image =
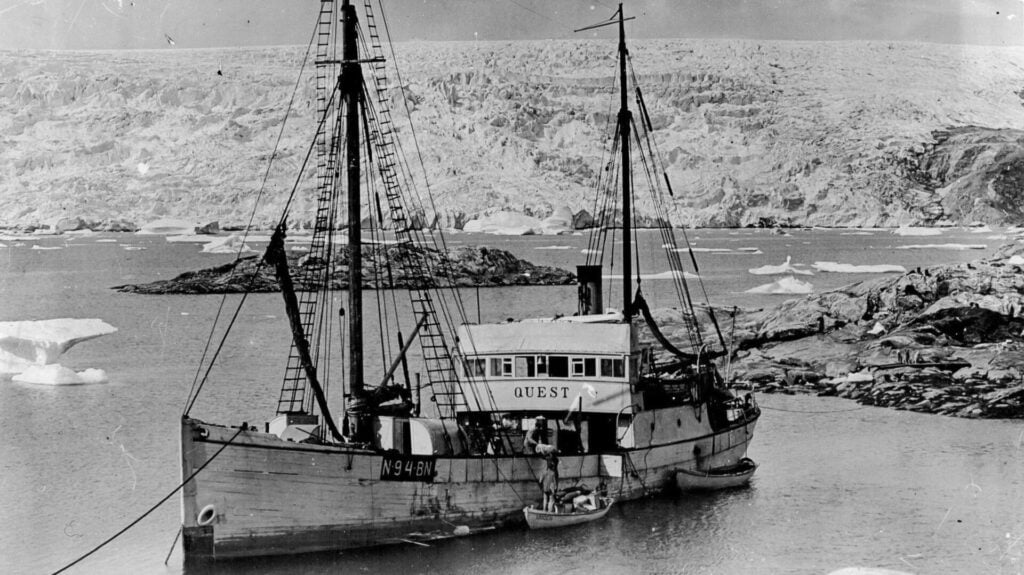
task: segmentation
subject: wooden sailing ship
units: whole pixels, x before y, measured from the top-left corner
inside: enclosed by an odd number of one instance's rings
[[[181,425],[183,541],[187,559],[281,554],[369,546],[490,529],[523,522],[523,507],[541,499],[538,481],[546,460],[524,450],[524,439],[535,417],[543,414],[555,423],[541,440],[560,451],[560,483],[602,485],[619,503],[650,495],[672,485],[677,470],[729,466],[743,460],[760,412],[750,396],[737,397],[725,388],[712,360],[724,352],[694,334],[688,352],[675,347],[658,331],[640,291],[631,289],[631,151],[635,125],[628,105],[624,19],[621,7],[609,24],[618,24],[621,104],[616,126],[623,169],[615,180],[622,211],[610,210],[594,241],[622,226],[623,308],[604,312],[600,264],[591,262],[580,268],[580,304],[576,316],[488,325],[457,321],[425,269],[401,316],[388,315],[396,329],[378,342],[397,341],[397,351],[372,354],[387,367],[377,385],[368,385],[365,370],[370,340],[363,335],[363,206],[391,224],[399,262],[416,267],[400,250],[419,241],[400,188],[409,175],[396,158],[400,155],[388,106],[390,98],[379,31],[384,12],[367,1],[361,23],[350,0],[323,1],[317,26],[318,128],[316,132],[318,209],[311,249],[299,267],[303,286],[324,285],[338,255],[348,263],[345,370],[331,372],[332,322],[339,314],[327,289],[297,291],[283,246],[288,214],[282,217],[264,259],[277,273],[291,329],[292,345],[275,417],[261,427],[211,424],[189,415],[206,377],[193,388]],[[423,415],[409,375],[410,348],[419,343],[428,402]],[[334,253],[334,233],[343,228],[348,240],[343,254]],[[343,379],[343,397],[329,396],[330,379]],[[697,324],[687,290],[684,301],[693,328]],[[681,269],[677,248],[668,251],[674,269]],[[643,125],[650,126],[637,91]],[[340,56],[330,39],[341,35]],[[686,290],[684,275],[677,275],[678,289]],[[337,419],[330,406],[342,403]],[[664,238],[675,246],[671,229]]]

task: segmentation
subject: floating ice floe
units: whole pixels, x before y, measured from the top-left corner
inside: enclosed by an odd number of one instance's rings
[[[34,245],[30,248],[33,250],[51,251],[56,250],[60,250],[64,248],[61,246],[46,246]]]
[[[76,385],[106,383],[109,378],[104,370],[91,368],[78,372],[57,364],[49,365],[33,365],[23,372],[12,377],[12,381],[23,383],[28,383],[44,385]]]
[[[226,237],[217,238],[205,244],[202,249],[202,253],[211,253],[220,254],[229,253],[231,254],[243,252],[255,252],[252,248],[245,244],[242,237],[236,233]]]
[[[12,375],[16,377],[29,372],[28,379],[40,380],[44,383],[50,380],[64,381],[69,375],[55,362],[61,355],[78,343],[116,332],[116,328],[98,319],[82,319],[61,318],[36,321],[18,321],[0,322],[0,375]],[[94,370],[75,383],[90,383],[98,378]],[[49,370],[39,371],[39,367],[49,367]]]
[[[117,243],[117,239],[108,238],[104,238],[102,239],[98,239],[97,238],[96,243]]]
[[[987,249],[988,246],[984,244],[969,244],[947,243],[945,244],[917,244],[901,246],[897,246],[896,249],[908,250],[913,249],[934,249],[959,251],[970,250],[980,250]]]
[[[1024,257],[1019,254],[1015,254],[1006,260],[1005,264],[1014,265],[1024,265]]]
[[[843,236],[871,236],[875,234],[873,232],[861,231],[854,232],[841,232],[840,235]]]
[[[142,235],[169,235],[173,236],[180,235],[195,235],[197,226],[196,224],[188,221],[175,219],[160,219],[143,225],[136,233]]]
[[[893,230],[892,233],[899,236],[936,236],[942,234],[942,230],[937,228],[907,227],[901,227]]]
[[[552,246],[543,246],[533,248],[539,250],[566,250],[571,249],[571,246],[559,245],[554,245]]]
[[[674,279],[679,277],[683,277],[689,279],[695,279],[699,277],[694,273],[676,270],[667,271],[653,274],[642,274],[638,277],[642,280],[663,280]],[[623,275],[607,275],[606,279],[622,279]]]
[[[762,294],[809,294],[813,292],[813,285],[807,282],[802,281],[793,277],[784,277],[774,282],[749,289],[745,293]]]
[[[802,270],[795,267],[791,264],[791,256],[787,256],[785,263],[778,265],[767,265],[756,268],[748,269],[749,273],[756,275],[776,275],[785,274],[814,275],[810,270]]]
[[[133,251],[135,251],[146,250],[147,248],[143,246],[135,246],[126,245],[122,246],[124,250]]]
[[[907,270],[903,266],[890,264],[862,265],[845,264],[827,261],[817,261],[811,265],[820,272],[839,273],[905,273]]]
[[[970,233],[991,233],[992,229],[987,225],[985,225],[980,227],[970,228]]]

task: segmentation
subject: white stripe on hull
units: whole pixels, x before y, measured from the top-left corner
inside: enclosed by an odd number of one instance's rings
[[[380,480],[382,454],[330,446],[285,442],[272,435],[248,431],[240,433],[208,466],[183,488],[182,506],[186,556],[193,557],[223,557],[280,554],[371,546],[397,542],[413,533],[443,532],[450,535],[455,526],[496,527],[522,520],[521,508],[542,499],[537,479],[545,467],[544,459],[533,456],[437,457],[434,483]],[[756,419],[721,431],[665,444],[606,453],[622,457],[622,473],[602,469],[600,454],[568,455],[559,458],[560,485],[584,483],[592,488],[604,481],[610,495],[621,501],[643,497],[674,485],[675,469],[732,465],[745,456]],[[238,430],[185,419],[182,426],[183,479],[209,460]],[[204,527],[197,523],[198,514],[210,504],[214,510],[214,520]]]

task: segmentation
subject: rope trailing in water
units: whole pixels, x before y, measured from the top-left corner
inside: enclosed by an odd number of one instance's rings
[[[154,511],[173,496],[204,469],[226,449],[238,436],[244,429],[240,427],[230,439],[222,446],[205,462],[170,492],[141,515],[119,531],[89,551],[68,564],[53,572],[53,575],[57,575],[67,570],[93,554],[129,530]]]

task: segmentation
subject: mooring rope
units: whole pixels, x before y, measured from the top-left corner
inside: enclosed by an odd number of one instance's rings
[[[230,439],[222,446],[205,462],[170,492],[141,515],[116,533],[86,553],[52,573],[58,575],[82,561],[108,544],[129,530],[154,511],[173,496],[205,468],[231,444],[244,429],[241,426]]]

